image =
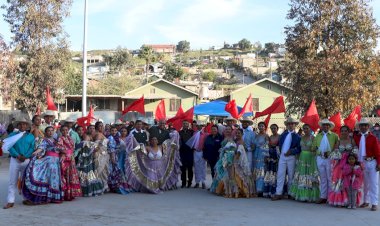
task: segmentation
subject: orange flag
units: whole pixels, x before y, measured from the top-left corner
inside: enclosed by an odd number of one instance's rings
[[[162,99],[158,105],[157,105],[155,113],[155,119],[158,121],[162,119],[166,119],[166,115],[165,104],[164,100]]]
[[[122,115],[123,115],[131,111],[135,111],[140,113],[141,114],[145,115],[144,97],[144,96],[141,97],[141,98],[133,102],[122,111]]]
[[[253,104],[251,94],[250,94],[245,103],[238,116],[239,118],[243,116],[245,113],[249,112],[253,112]]]
[[[179,131],[181,129],[183,120],[184,121],[187,121],[191,123],[193,119],[194,111],[194,107],[191,108],[185,112],[183,112],[182,108],[180,108],[175,116],[167,121],[167,123],[172,123],[173,127],[177,130]],[[182,113],[179,111],[182,110]]]
[[[313,100],[310,105],[309,109],[307,110],[305,114],[301,119],[301,121],[305,123],[305,124],[309,124],[311,129],[314,131],[315,131],[319,128],[319,124],[318,124],[320,120],[320,117],[319,117],[315,102],[315,100]]]
[[[91,121],[94,120],[96,120],[96,118],[94,118],[94,110],[92,106],[93,105],[90,105],[90,109],[88,115],[84,117],[82,117],[77,119],[77,124],[80,126],[85,127],[91,125]]]
[[[46,92],[47,109],[48,110],[56,111],[58,110],[54,103],[54,101],[50,93],[50,91],[49,87],[47,87]]]
[[[356,122],[361,120],[361,107],[359,104],[358,107],[357,105],[346,119],[344,119],[344,124],[350,128],[352,131],[355,127]]]

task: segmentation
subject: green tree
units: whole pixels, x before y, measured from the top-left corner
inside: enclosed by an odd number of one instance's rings
[[[180,40],[176,46],[176,49],[178,52],[185,53],[190,51],[190,42],[185,40],[182,40],[181,42]]]
[[[250,41],[245,38],[244,38],[238,42],[238,45],[241,50],[250,50],[252,47],[252,45]]]
[[[152,47],[144,45],[140,48],[139,57],[140,58],[145,60],[145,69],[146,83],[148,82],[148,78],[149,64],[150,64],[155,61],[156,57],[156,55],[153,50]]]
[[[286,85],[292,88],[287,100],[289,102],[288,113],[303,113],[312,100],[315,99],[321,116],[328,117],[337,112],[341,112],[345,117],[355,105],[362,105],[365,111],[373,108],[378,102],[380,90],[380,67],[373,50],[377,45],[377,38],[379,38],[379,28],[376,24],[367,1],[347,0],[337,0],[315,1],[292,0],[290,9],[287,18],[294,21],[294,25],[285,27],[287,55],[284,62],[280,64],[280,72],[286,81]]]
[[[72,62],[65,71],[64,78],[64,86],[63,90],[65,94],[74,95],[78,95],[82,94],[82,80],[83,82],[82,75],[82,64],[76,62]]]
[[[88,88],[88,92],[89,94],[98,95],[100,94],[105,95],[125,95],[125,93],[134,89],[142,85],[140,80],[132,77],[124,76],[111,76],[101,80],[100,80],[91,84]]]
[[[215,81],[215,80],[217,77],[217,73],[213,71],[205,71],[207,72],[203,72],[201,76],[203,80],[207,81],[211,81],[211,82]]]
[[[61,98],[58,91],[62,89],[63,84],[62,80],[65,70],[70,62],[71,57],[66,40],[66,35],[62,28],[63,20],[68,16],[72,1],[68,0],[54,1],[56,0],[37,0],[33,1],[19,0],[8,0],[6,4],[1,7],[7,10],[4,16],[5,21],[9,23],[13,37],[13,45],[22,52],[25,59],[18,63],[17,71],[7,78],[13,80],[12,91],[13,99],[15,100],[18,108],[31,114],[35,111],[37,106],[44,106],[46,102],[46,97],[45,92],[47,85],[50,89],[53,97],[57,100]]]
[[[184,74],[184,72],[182,68],[178,65],[171,63],[166,63],[164,67],[165,76],[164,74],[163,78],[169,81],[173,81],[176,78],[181,78]]]

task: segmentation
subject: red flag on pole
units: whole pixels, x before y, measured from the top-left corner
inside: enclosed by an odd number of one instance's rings
[[[340,128],[342,127],[341,118],[341,113],[339,112],[335,114],[328,119],[335,124],[335,126],[332,130],[332,132],[337,133],[339,136],[340,134]]]
[[[306,124],[310,125],[310,128],[314,131],[315,131],[319,128],[319,124],[318,124],[320,120],[320,117],[319,117],[315,102],[315,100],[313,100],[310,105],[309,109],[306,111],[305,115],[301,118],[301,122],[303,122]]]
[[[358,107],[357,105],[346,119],[344,119],[344,124],[349,127],[349,128],[353,130],[355,127],[356,122],[361,120],[361,107],[359,104]]]
[[[245,103],[238,116],[239,118],[243,116],[245,113],[249,112],[253,112],[253,104],[251,94],[250,94]]]
[[[49,87],[47,87],[46,92],[47,109],[48,110],[56,111],[58,110],[54,103],[54,101],[50,93],[50,91]]]
[[[133,102],[127,107],[122,111],[122,115],[123,115],[131,111],[135,111],[140,113],[141,114],[145,115],[144,97],[144,96],[141,97],[141,98]]]
[[[237,119],[239,118],[238,109],[235,101],[234,99],[230,101],[226,104],[225,109],[225,111],[230,113],[233,118]]]
[[[155,119],[158,121],[162,119],[166,119],[166,115],[165,104],[164,100],[162,99],[158,105],[157,105],[155,113]]]
[[[180,108],[176,114],[177,115],[167,121],[167,123],[172,123],[173,127],[177,130],[180,130],[182,126],[182,122],[185,121],[187,121],[191,123],[193,119],[194,111],[194,107],[190,108],[190,109],[183,113],[180,112]]]
[[[256,118],[270,114],[279,113],[284,113],[285,111],[285,106],[283,96],[278,96],[274,101],[268,108],[261,112],[256,112],[254,118]]]
[[[270,118],[271,118],[271,114],[268,114],[268,115],[264,121],[266,128],[270,127],[269,126]]]
[[[86,127],[90,125],[92,120],[96,120],[96,118],[94,118],[94,110],[92,106],[91,104],[89,112],[87,116],[83,117],[77,119],[77,123],[79,126]]]

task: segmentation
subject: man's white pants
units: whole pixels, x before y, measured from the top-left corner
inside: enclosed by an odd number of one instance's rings
[[[201,151],[194,151],[194,167],[195,181],[196,183],[205,182],[206,178],[206,162],[203,158],[203,152]]]
[[[288,156],[287,157],[282,154],[280,157],[278,165],[277,178],[276,195],[281,195],[283,194],[283,190],[286,177],[286,172],[288,175],[288,182],[287,186],[289,191],[292,182],[295,171],[296,159],[294,155]]]
[[[380,172],[376,171],[376,167],[377,163],[375,159],[371,161],[363,161],[364,163],[364,203],[369,203],[372,205],[378,205],[378,195],[379,188],[378,190],[379,177],[379,173]]]
[[[331,178],[331,161],[329,158],[325,159],[320,156],[317,156],[317,164],[320,177],[320,198],[323,199],[327,199],[328,195],[328,193],[331,189],[331,183],[332,185]]]
[[[246,152],[247,156],[249,165],[251,172],[253,169],[253,152],[252,151],[248,151]]]
[[[11,157],[10,159],[9,174],[9,180],[8,193],[7,202],[10,203],[14,203],[15,201],[15,194],[17,190],[17,184],[19,176],[21,176],[22,177],[27,166],[29,162],[29,159],[27,159],[23,162],[21,162],[15,158]]]

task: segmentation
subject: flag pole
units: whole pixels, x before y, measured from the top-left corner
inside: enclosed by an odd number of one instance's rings
[[[82,117],[86,116],[87,106],[87,48],[87,7],[88,1],[86,0],[84,0],[84,17],[83,44],[83,59],[82,78]]]

